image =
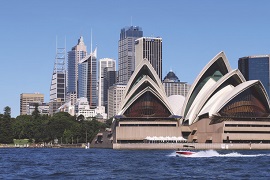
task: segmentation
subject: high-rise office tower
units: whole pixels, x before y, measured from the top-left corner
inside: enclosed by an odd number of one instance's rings
[[[268,94],[269,97],[270,93],[270,73],[269,66],[270,64],[269,55],[259,55],[257,56],[250,56],[239,58],[238,63],[238,68],[241,72],[247,81],[248,80],[260,80],[262,83]]]
[[[88,102],[89,102],[90,108],[95,108],[97,105],[97,49],[95,49],[95,51],[91,53],[81,60],[78,65],[78,98],[82,98],[83,97],[87,98]]]
[[[44,94],[36,93],[24,93],[20,94],[20,115],[26,115],[27,113],[27,107],[29,104],[30,103],[43,103],[44,101]]]
[[[105,92],[104,95],[104,102],[105,112],[108,113],[108,93],[109,87],[110,87],[117,83],[117,71],[113,70],[115,69],[110,67],[105,67],[107,68],[104,68],[104,83],[103,92]]]
[[[66,48],[59,48],[57,47],[55,60],[51,83],[50,90],[50,97],[49,108],[49,112],[51,115],[56,112],[56,111],[59,107],[65,103],[66,97],[66,52]]]
[[[98,86],[99,84],[98,90],[99,94],[98,95],[98,106],[105,106],[105,102],[104,104],[105,98],[103,97],[108,97],[104,94],[107,94],[108,88],[109,87],[105,87],[105,77],[108,69],[105,70],[107,71],[104,71],[106,67],[107,68],[111,68],[108,70],[112,71],[116,71],[116,61],[113,59],[108,58],[104,58],[99,60],[98,73]],[[107,99],[106,100],[107,102]]]
[[[149,37],[141,37],[135,41],[135,66],[137,66],[144,58],[148,59],[148,60],[156,71],[161,81],[162,79],[162,38],[156,37],[157,38]]]
[[[191,86],[185,82],[180,82],[179,78],[178,78],[172,70],[170,70],[170,71],[165,77],[163,81],[163,83],[165,90],[166,94],[168,97],[172,95],[181,95],[185,97],[186,97],[189,90]]]
[[[143,31],[141,30],[143,29],[138,26],[132,26],[121,29],[120,38],[118,45],[118,82],[123,84],[127,84],[135,68],[135,40],[143,36]]]
[[[77,45],[73,47],[71,51],[68,52],[68,62],[67,75],[68,73],[67,80],[67,101],[71,101],[71,105],[74,105],[76,101],[78,94],[78,65],[79,61],[83,59],[86,56],[87,52],[83,39],[82,35],[78,41]]]

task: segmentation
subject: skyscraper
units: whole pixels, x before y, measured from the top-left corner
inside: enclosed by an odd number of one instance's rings
[[[270,62],[269,59],[269,55],[260,55],[256,56],[250,56],[239,58],[238,63],[238,68],[241,72],[247,81],[248,80],[260,80],[262,83],[268,94],[269,97],[270,93],[270,75],[269,66]]]
[[[143,31],[141,30],[143,29],[138,26],[132,26],[121,29],[120,38],[118,45],[118,82],[120,83],[127,84],[127,83],[131,76],[135,68],[135,40],[143,36]]]
[[[112,71],[116,71],[116,61],[113,59],[108,58],[104,58],[99,60],[99,64],[98,69],[99,67],[98,74],[99,74],[98,79],[99,84],[98,91],[99,92],[98,99],[98,106],[105,106],[105,102],[104,104],[105,98],[103,98],[108,96],[106,96],[108,89],[108,87],[105,87],[105,79],[104,79],[107,74],[106,75],[108,69],[105,70],[107,71],[104,71],[106,67],[107,68],[111,68],[108,70]],[[107,99],[106,100],[107,102]]]
[[[108,91],[110,87],[117,83],[117,71],[113,70],[115,69],[111,67],[108,67],[104,68],[104,83],[103,92],[106,92],[102,94],[104,94],[104,102],[105,112],[108,113]]]
[[[95,49],[95,51],[91,53],[81,60],[78,65],[78,98],[84,97],[87,98],[88,101],[91,108],[95,108],[97,105],[97,49]]]
[[[51,115],[56,112],[56,111],[59,107],[65,103],[66,95],[66,48],[59,48],[57,47],[55,60],[51,83],[50,90],[50,97],[49,108],[49,112]]]
[[[78,94],[78,62],[84,58],[86,56],[87,52],[86,47],[83,41],[83,38],[82,35],[78,41],[77,45],[73,47],[71,51],[68,52],[68,69],[67,86],[67,101],[71,101],[71,105],[74,105],[76,101]]]
[[[146,58],[150,63],[153,67],[157,73],[161,81],[162,79],[162,38],[156,37],[157,38],[149,37],[141,37],[135,41],[135,66],[137,66],[142,60]]]

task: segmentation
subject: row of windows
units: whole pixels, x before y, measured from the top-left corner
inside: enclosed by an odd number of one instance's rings
[[[225,124],[225,127],[270,127],[270,125],[265,125],[251,124]]]
[[[135,127],[144,126],[154,126],[155,127],[157,126],[160,127],[158,126],[163,127],[176,127],[176,124],[120,124],[121,127],[124,127],[122,126],[126,127],[130,127],[137,126]]]
[[[223,140],[223,143],[270,143],[270,141],[268,140]]]
[[[270,134],[270,131],[224,131],[224,133],[240,134],[246,133],[247,134]]]

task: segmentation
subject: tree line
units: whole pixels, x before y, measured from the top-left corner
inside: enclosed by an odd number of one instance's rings
[[[78,121],[75,116],[71,116],[69,113],[63,112],[58,112],[52,116],[46,115],[41,115],[38,110],[37,105],[31,115],[20,115],[15,118],[11,118],[11,108],[7,106],[4,109],[4,113],[0,115],[0,143],[4,144],[8,144],[13,143],[13,139],[29,139],[29,141],[34,143],[53,142],[57,139],[59,143],[67,144],[72,143],[82,143],[91,142],[95,136],[99,131],[104,129],[110,126],[110,122],[108,119],[107,123],[102,123],[98,121],[94,118],[90,121],[83,121],[85,120]]]

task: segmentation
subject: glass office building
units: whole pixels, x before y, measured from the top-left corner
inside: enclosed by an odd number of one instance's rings
[[[238,63],[238,68],[244,76],[246,80],[259,80],[261,81],[269,96],[270,85],[269,62],[269,55],[260,55],[258,56],[250,56],[239,58]]]
[[[107,70],[116,72],[116,61],[114,59],[106,58],[102,58],[104,59],[100,59],[98,63],[98,87],[99,85],[98,90],[99,94],[98,95],[98,105],[101,106],[105,106],[105,101],[107,101],[107,95],[108,87],[105,87],[105,78],[107,71]],[[105,72],[105,68],[112,68],[110,69],[106,69],[106,71]]]
[[[127,84],[135,68],[135,40],[143,36],[143,32],[141,27],[137,26],[132,26],[121,29],[120,38],[118,45],[118,82],[123,84]]]
[[[67,68],[68,72],[68,77],[67,92],[70,93],[77,93],[78,88],[77,90],[78,72],[78,62],[83,59],[86,55],[87,54],[86,47],[83,41],[83,37],[80,37],[76,46],[73,47],[71,51],[68,52],[68,64]]]
[[[140,37],[142,38],[138,38],[135,42],[135,67],[139,65],[140,64],[142,60],[146,58],[151,64],[157,73],[161,81],[162,79],[162,38],[158,37]]]
[[[89,102],[90,108],[95,108],[97,105],[97,58],[97,52],[95,48],[95,51],[91,53],[81,60],[78,64],[78,98],[86,97],[88,102]]]

